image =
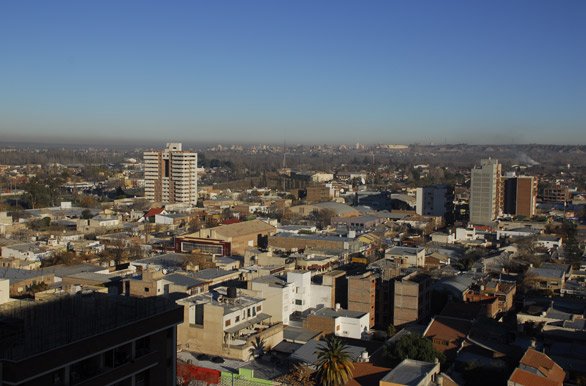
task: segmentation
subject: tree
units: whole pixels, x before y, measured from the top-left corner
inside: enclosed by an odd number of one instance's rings
[[[266,352],[265,340],[260,337],[261,336],[256,336],[255,340],[252,342],[252,346],[249,349],[250,357],[253,358],[262,358]]]
[[[336,386],[343,385],[352,377],[353,365],[346,346],[338,337],[330,336],[324,342],[324,344],[320,345],[316,351],[318,357],[317,364],[317,371],[316,373],[318,384],[328,386]]]
[[[316,222],[316,226],[321,229],[328,227],[331,223],[331,219],[336,216],[336,212],[331,209],[321,209],[312,211],[309,217]]]
[[[417,336],[414,334],[409,334],[402,337],[395,343],[385,346],[385,356],[390,360],[396,363],[400,363],[403,359],[411,359],[429,362],[433,362],[437,358],[440,362],[444,360],[443,354],[436,351],[433,347],[432,343],[429,339]]]
[[[88,209],[84,209],[81,213],[81,219],[90,219],[94,216],[93,215],[92,211]]]

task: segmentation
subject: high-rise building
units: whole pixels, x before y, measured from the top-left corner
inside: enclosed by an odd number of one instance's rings
[[[51,298],[40,302],[17,302],[0,310],[0,385],[38,386],[45,385],[176,385],[176,365],[177,325],[183,322],[184,311],[182,307],[163,297],[135,298],[96,293],[84,293]]]
[[[501,166],[496,159],[482,159],[480,168],[473,168],[471,172],[470,205],[470,223],[482,225],[490,225],[499,215],[502,208]]]
[[[182,143],[167,143],[165,150],[144,152],[145,188],[145,198],[149,200],[164,203],[187,203],[195,205],[198,197],[197,192],[197,153],[182,150]]]
[[[537,178],[532,176],[517,176],[519,177],[507,178],[504,182],[504,213],[512,215],[530,217],[535,214],[537,195]]]
[[[442,216],[447,224],[453,223],[454,217],[454,187],[449,185],[443,184],[417,188],[416,195],[416,213],[423,216]]]

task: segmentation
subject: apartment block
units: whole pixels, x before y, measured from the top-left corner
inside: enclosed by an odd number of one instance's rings
[[[430,316],[431,310],[431,278],[427,275],[414,272],[398,278],[394,281],[393,300],[393,325],[398,326],[402,326],[409,323],[419,322],[423,321]]]
[[[18,302],[0,311],[0,320],[6,321],[0,330],[0,385],[34,386],[57,385],[118,385],[122,386],[176,385],[176,325],[182,322],[184,314],[180,306],[166,299],[157,297],[145,299],[113,296],[97,293],[58,297],[40,302]]]
[[[214,291],[181,299],[176,302],[184,307],[184,322],[178,326],[178,344],[187,350],[239,360],[248,360],[250,356],[250,348],[257,337],[264,340],[267,347],[274,347],[283,340],[283,324],[279,322],[274,322],[271,315],[265,313],[264,299],[242,294],[234,287],[219,287]]]
[[[544,188],[543,191],[543,198],[542,196],[544,202],[566,202],[571,199],[571,195],[568,188],[559,185],[552,187]]]
[[[197,153],[182,150],[182,143],[167,143],[166,148],[158,151],[148,151],[144,153],[145,195],[146,199],[157,202],[166,203],[186,203],[194,205],[197,204]]]
[[[374,273],[369,271],[360,275],[348,276],[348,310],[353,311],[361,312],[369,314],[369,328],[372,328],[375,324],[376,291],[377,281],[377,275]]]
[[[504,182],[504,213],[512,215],[530,217],[535,215],[537,196],[537,178],[530,176],[517,176],[519,177],[507,178]]]
[[[449,185],[442,184],[418,188],[416,192],[416,213],[423,216],[439,216],[443,217],[446,224],[452,224],[454,220],[454,187]]]
[[[470,203],[470,223],[480,225],[490,225],[499,215],[502,208],[503,195],[502,195],[501,172],[501,166],[496,159],[487,159],[481,161],[481,168],[473,168],[471,172]]]

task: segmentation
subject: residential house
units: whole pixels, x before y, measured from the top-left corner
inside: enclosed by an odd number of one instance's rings
[[[564,370],[547,355],[532,348],[529,348],[522,357],[518,367],[512,373],[507,383],[508,386],[536,386],[540,385],[547,386],[563,386],[565,375]]]
[[[370,330],[369,325],[370,318],[369,313],[345,310],[338,306],[335,308],[322,308],[310,313],[303,322],[303,327],[309,330],[323,333],[324,335],[335,334],[335,335],[357,339],[365,339]]]

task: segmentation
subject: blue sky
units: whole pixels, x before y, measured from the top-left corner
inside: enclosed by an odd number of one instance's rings
[[[580,0],[341,1],[337,0],[132,1],[128,0],[71,1],[0,1],[0,132],[5,140],[87,141],[137,139],[141,141],[244,142],[370,143],[456,142],[483,143],[586,143],[586,1]]]

